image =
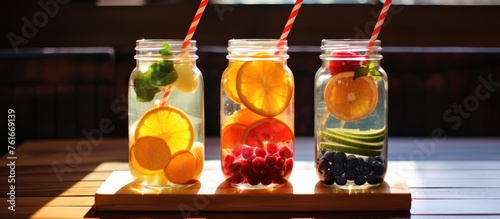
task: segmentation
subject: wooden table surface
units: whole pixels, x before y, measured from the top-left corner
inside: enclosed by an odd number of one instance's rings
[[[112,172],[118,170],[128,170],[127,139],[73,139],[29,141],[17,146],[13,155],[6,154],[1,158],[0,193],[3,200],[0,201],[0,218],[187,218],[352,218],[366,217],[387,218],[500,218],[500,138],[449,138],[443,139],[421,138],[389,138],[389,168],[403,176],[412,194],[412,205],[410,211],[400,212],[285,212],[253,212],[193,212],[189,214],[178,212],[105,212],[96,211],[94,205],[94,195],[96,191]],[[296,137],[295,159],[298,161],[311,163],[313,156],[313,141],[311,137]],[[207,138],[206,145],[207,164],[216,168],[219,157],[218,138]]]

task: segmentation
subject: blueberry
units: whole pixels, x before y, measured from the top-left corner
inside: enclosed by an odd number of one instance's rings
[[[366,183],[366,178],[364,176],[360,175],[358,175],[358,176],[354,181],[355,184],[358,185],[362,185]]]
[[[359,165],[360,164],[365,162],[363,158],[359,157],[358,160],[358,167]]]
[[[366,179],[367,183],[372,184],[377,184],[382,182],[384,180],[381,177],[376,174],[372,173],[368,175]]]
[[[322,158],[321,157],[318,167],[318,171],[321,173],[327,172],[327,171],[330,166],[330,164],[326,159]]]
[[[359,174],[360,174],[364,176],[366,176],[371,173],[372,169],[371,165],[365,162],[358,164],[358,168]]]
[[[337,177],[335,181],[337,184],[338,185],[345,185],[347,183],[347,179],[346,178],[341,176],[342,177]]]
[[[371,156],[367,158],[366,161],[366,162],[370,164],[374,161],[375,161],[375,157]]]
[[[328,151],[324,154],[324,158],[329,161],[332,162],[334,161],[334,157],[335,151]]]
[[[324,184],[328,185],[332,185],[335,181],[335,177],[330,173],[328,172],[324,172],[322,176]]]
[[[379,156],[375,156],[374,159],[376,161],[380,161],[378,162],[384,163],[384,159],[383,158]]]
[[[359,161],[354,155],[349,155],[347,158],[346,167],[349,171],[350,170],[356,169],[359,163]]]
[[[346,162],[347,158],[345,153],[343,152],[336,152],[334,155],[333,161],[336,165],[343,164]]]
[[[358,159],[357,158],[356,156],[351,154],[352,155],[348,155],[347,158],[347,160],[352,159],[356,159],[354,158]]]
[[[340,176],[345,173],[345,168],[344,164],[336,165],[338,164],[332,164],[330,167],[330,168],[332,172],[335,176]]]
[[[321,151],[321,155],[324,155],[328,150],[326,148],[322,148]]]
[[[386,169],[383,163],[379,161],[373,161],[371,165],[372,167],[373,173],[378,174],[376,175],[381,175],[385,173]]]
[[[346,178],[349,180],[354,180],[358,177],[359,173],[358,175],[358,170],[354,169],[355,170],[348,170],[350,169],[346,170],[345,177]]]

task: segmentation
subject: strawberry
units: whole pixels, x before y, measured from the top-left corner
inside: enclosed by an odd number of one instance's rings
[[[352,71],[354,72],[360,67],[361,63],[360,61],[352,60],[330,60],[329,63],[329,70],[331,75],[333,76],[339,73],[348,71]],[[335,52],[330,55],[334,58],[339,59],[345,59],[354,58],[358,56],[358,55],[353,52]]]

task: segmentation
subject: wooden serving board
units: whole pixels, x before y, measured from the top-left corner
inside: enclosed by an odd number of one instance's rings
[[[189,188],[168,190],[154,190],[146,189],[134,183],[129,171],[114,171],[95,193],[95,206],[98,211],[230,211],[345,211],[408,211],[411,207],[411,194],[403,178],[388,171],[383,184],[378,187],[360,190],[341,189],[326,187],[319,182],[313,168],[307,169],[294,169],[288,183],[280,188],[261,190],[241,190],[233,187],[225,181],[220,170],[212,169],[205,169],[199,181]]]

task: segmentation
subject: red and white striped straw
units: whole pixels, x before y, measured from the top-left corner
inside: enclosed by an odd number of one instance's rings
[[[303,0],[297,0],[291,12],[286,24],[280,37],[280,40],[277,47],[279,47],[283,45],[284,44],[284,40],[286,40],[294,22],[298,14],[302,4]]]
[[[392,0],[385,0],[385,2],[379,16],[376,24],[373,31],[369,42],[368,45],[369,48],[372,47],[377,39],[382,27],[384,21],[387,15],[389,9],[392,2]]]
[[[183,42],[181,49],[184,50],[189,45],[192,38],[195,32],[199,22],[207,5],[209,0],[201,0],[200,4],[196,13],[190,26],[186,36]]]

